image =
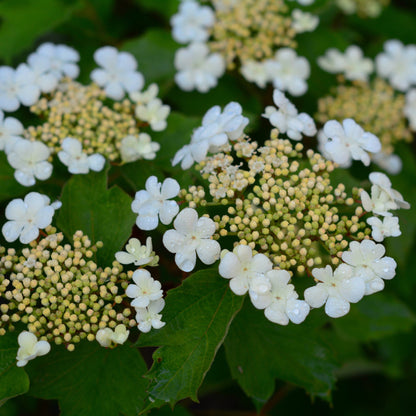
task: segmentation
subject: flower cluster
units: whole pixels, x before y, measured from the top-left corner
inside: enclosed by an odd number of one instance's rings
[[[180,3],[179,10],[171,19],[173,37],[178,43],[190,45],[178,50],[175,57],[176,74],[175,79],[180,88],[186,91],[196,89],[200,92],[205,92],[217,85],[218,78],[222,76],[226,68],[232,70],[238,66],[244,78],[264,89],[267,82],[272,82],[275,87],[289,92],[293,95],[303,95],[307,89],[306,80],[309,76],[310,69],[308,61],[302,57],[298,57],[294,49],[297,45],[295,39],[297,33],[314,30],[319,22],[318,17],[287,5],[284,0],[250,0],[234,1],[212,0],[210,5],[201,6],[197,0],[189,0]]]
[[[390,0],[336,0],[336,4],[344,13],[349,14],[356,14],[363,18],[374,18],[380,15],[384,7],[390,3]]]
[[[160,131],[166,128],[166,119],[171,109],[157,98],[158,88],[154,83],[143,92],[144,78],[137,70],[137,62],[131,53],[117,51],[114,47],[102,47],[95,52],[94,58],[99,67],[91,72],[92,83],[84,86],[73,79],[80,73],[76,63],[79,59],[78,53],[70,47],[45,43],[29,56],[27,64],[22,64],[15,70],[9,67],[0,67],[0,109],[7,111],[14,111],[22,104],[30,107],[31,112],[39,117],[40,122],[25,128],[16,118],[6,116],[0,111],[0,150],[5,151],[9,163],[15,170],[15,179],[24,186],[32,186],[37,180],[47,180],[52,174],[52,157],[55,153],[72,174],[85,174],[91,170],[100,171],[104,166],[106,158],[111,161],[131,162],[140,159],[153,159],[160,147],[143,128]]]
[[[347,48],[344,54],[335,49],[328,50],[325,56],[319,58],[318,63],[325,70],[332,73],[339,74],[339,85],[334,88],[329,95],[320,99],[318,103],[318,112],[316,117],[319,122],[324,123],[334,119],[340,122],[348,118],[354,119],[358,123],[367,131],[371,131],[380,140],[382,147],[381,151],[367,142],[370,147],[369,151],[375,153],[371,156],[372,161],[390,173],[398,173],[401,168],[401,160],[393,153],[395,144],[400,141],[410,142],[413,138],[414,122],[412,94],[410,87],[416,83],[415,77],[416,71],[416,47],[412,45],[405,47],[398,41],[392,40],[385,43],[385,51],[377,56],[374,63],[369,59],[364,57],[360,48],[354,45]],[[320,149],[323,153],[337,162],[345,166],[349,166],[350,160],[336,160],[328,149],[328,136],[324,129],[318,136]],[[377,75],[370,78],[375,67]]]
[[[275,91],[274,102],[280,108],[269,107],[264,115],[280,130],[273,129],[269,140],[261,147],[245,135],[242,128],[231,138],[225,130],[211,129],[216,135],[222,134],[224,138],[212,143],[208,139],[196,166],[205,185],[193,185],[179,192],[177,182],[169,178],[161,185],[154,176],[147,180],[146,189],[138,192],[132,206],[134,212],[138,213],[137,225],[144,230],[156,228],[159,217],[165,226],[173,221],[173,228],[163,234],[163,243],[170,252],[175,254],[175,262],[182,271],[189,272],[195,269],[198,257],[203,264],[211,265],[219,259],[219,274],[230,281],[230,288],[237,295],[248,294],[255,307],[264,311],[266,318],[278,324],[301,323],[312,309],[325,305],[326,314],[335,318],[347,314],[351,304],[384,288],[384,280],[394,278],[396,265],[392,258],[384,256],[386,248],[380,243],[386,238],[400,235],[398,219],[389,212],[399,208],[410,208],[399,193],[393,189],[387,176],[381,173],[370,173],[371,197],[363,188],[352,188],[348,193],[344,183],[334,183],[332,172],[338,167],[335,163],[310,149],[305,151],[303,144],[292,145],[290,141],[278,136],[284,133],[299,141],[303,134],[315,135],[316,131],[313,121],[306,113],[298,114],[296,109],[280,91]],[[350,157],[360,159],[366,164],[370,147],[382,147],[376,136],[366,132],[352,120],[347,119],[342,126],[334,120],[328,121],[326,131],[331,136],[333,145],[343,143],[350,147]],[[302,300],[296,290],[298,275],[306,275],[314,279],[316,284],[306,289]],[[221,117],[221,108],[215,107],[207,112],[203,124],[209,119]],[[184,153],[182,148],[172,162],[177,163]],[[157,296],[158,285],[147,291]],[[181,200],[181,207],[173,200],[177,195]],[[211,215],[211,207],[216,207],[216,213]],[[184,168],[191,167],[193,158]],[[241,122],[235,122],[235,127],[241,127]]]

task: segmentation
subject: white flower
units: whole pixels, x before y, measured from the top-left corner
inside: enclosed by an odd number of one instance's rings
[[[202,93],[206,92],[217,85],[218,78],[222,76],[225,70],[225,63],[224,59],[220,54],[216,53],[211,54],[207,45],[203,43],[193,43],[186,48],[178,49],[175,55],[175,67],[178,71],[175,75],[175,81],[180,88],[185,91],[190,91],[194,89]]]
[[[338,50],[333,48],[327,50],[325,55],[318,58],[318,63],[321,68],[330,73],[343,73],[346,79],[351,80],[356,80],[367,81],[369,76],[374,71],[374,65],[372,59],[364,57],[361,48],[355,45],[351,45],[346,49],[344,54]]]
[[[405,116],[408,118],[409,124],[411,130],[416,131],[416,88],[409,90],[406,95],[406,102],[405,106],[404,111]]]
[[[138,329],[142,332],[146,333],[150,331],[152,327],[156,329],[162,328],[166,323],[161,321],[162,315],[158,313],[161,312],[165,305],[165,302],[163,298],[153,301],[152,301],[147,308],[136,308],[136,321],[138,324]]]
[[[160,148],[160,144],[156,142],[152,142],[150,136],[146,133],[139,133],[138,136],[129,135],[122,139],[120,147],[120,153],[121,157],[124,162],[132,162],[141,159],[151,160],[156,157],[156,153]]]
[[[363,207],[368,212],[373,212],[376,214],[386,216],[391,216],[390,210],[395,210],[401,208],[406,209],[410,209],[410,204],[404,200],[402,195],[396,190],[392,189],[390,180],[385,174],[378,172],[373,172],[368,176],[372,184],[371,193],[371,198],[366,191],[362,190],[360,195]]]
[[[219,274],[225,278],[230,279],[230,287],[233,292],[238,295],[243,295],[251,288],[252,280],[257,277],[271,270],[273,265],[269,259],[263,254],[257,254],[253,256],[252,250],[249,246],[243,245],[237,245],[232,252],[227,252],[221,259],[219,267]]]
[[[148,86],[147,90],[143,91],[136,91],[129,94],[131,100],[140,105],[141,104],[146,104],[153,100],[157,97],[159,90],[157,84],[153,83]]]
[[[382,151],[375,153],[372,157],[372,162],[380,167],[388,173],[394,175],[399,173],[402,169],[402,160],[398,155],[394,154],[388,154]]]
[[[225,106],[222,112],[220,106],[215,106],[208,110],[205,114],[202,121],[202,126],[195,130],[191,138],[191,143],[180,149],[175,155],[172,164],[174,166],[180,162],[182,169],[186,169],[190,167],[194,161],[199,162],[205,159],[208,152],[215,152],[217,148],[228,143],[228,140],[237,140],[243,133],[243,131],[249,121],[247,117],[243,117],[241,105],[236,102],[231,102]]]
[[[372,226],[372,236],[375,241],[379,242],[383,241],[385,237],[391,236],[396,237],[402,235],[399,226],[399,218],[391,216],[385,216],[382,221],[377,217],[371,217],[367,219],[367,223]]]
[[[301,5],[306,6],[313,4],[315,0],[288,0],[291,1],[297,1],[297,3]]]
[[[47,161],[50,155],[50,148],[40,141],[32,141],[24,139],[21,139],[16,141],[9,151],[7,157],[9,164],[15,169],[14,176],[19,183],[25,186],[31,186],[35,184],[35,178],[41,180],[46,180],[51,176],[53,167],[52,164]]]
[[[139,266],[148,265],[153,266],[157,265],[159,257],[155,255],[153,250],[151,237],[147,237],[146,241],[146,245],[142,245],[139,240],[135,238],[131,238],[126,246],[126,252],[122,251],[117,252],[115,255],[117,261],[122,264],[127,264],[134,263],[134,265]]]
[[[411,45],[405,46],[398,40],[388,40],[384,45],[385,52],[376,56],[376,68],[378,75],[389,80],[389,81],[393,87],[401,91],[406,92],[410,86],[416,83],[416,45]]]
[[[35,70],[37,68],[42,69],[41,73],[47,77],[52,77],[57,81],[65,76],[73,79],[79,76],[79,66],[76,64],[79,60],[79,53],[74,49],[64,44],[57,45],[47,42],[39,46],[35,52],[29,55],[28,60],[29,66]]]
[[[131,284],[127,286],[126,293],[127,296],[134,299],[131,303],[132,306],[136,308],[144,308],[148,306],[150,302],[162,298],[163,294],[160,282],[153,279],[148,271],[144,269],[137,269],[133,274],[132,278],[135,284]]]
[[[26,64],[20,64],[15,71],[12,67],[2,66],[0,68],[0,109],[6,111],[11,112],[17,110],[21,105],[30,106],[36,103],[40,95],[40,90],[36,83],[36,77],[34,71],[29,68]]]
[[[31,192],[25,196],[24,200],[20,199],[14,199],[8,204],[5,211],[5,215],[8,220],[2,227],[2,233],[7,242],[13,242],[19,238],[21,243],[26,244],[36,239],[39,234],[39,229],[43,229],[51,224],[55,210],[61,206],[61,202],[56,202],[50,205],[50,199],[46,196],[35,192]]]
[[[354,267],[354,276],[357,276],[364,280],[365,284],[365,295],[367,295],[380,291],[384,288],[384,283],[383,279],[390,280],[395,276],[395,270],[397,265],[393,258],[389,257],[382,257],[385,253],[385,247],[381,244],[377,244],[373,241],[369,240],[364,240],[359,243],[354,241],[349,244],[350,251],[343,252],[342,256],[342,260],[349,265]]]
[[[324,268],[314,268],[312,271],[313,276],[320,282],[316,285],[305,290],[304,296],[307,303],[314,308],[318,308],[325,304],[325,311],[327,315],[333,318],[337,318],[346,315],[350,309],[350,303],[355,303],[363,298],[365,290],[365,284],[362,278],[355,275],[353,268],[345,264],[341,264],[333,271],[329,265]]]
[[[152,130],[155,131],[161,131],[165,129],[167,125],[166,119],[170,112],[170,108],[168,105],[164,105],[160,99],[156,98],[147,103],[136,106],[135,113],[138,118],[149,123]]]
[[[347,166],[351,163],[351,159],[356,160],[361,160],[367,167],[370,163],[370,157],[367,152],[375,153],[381,150],[381,144],[379,139],[374,135],[365,131],[352,119],[345,119],[341,124],[335,120],[331,120],[325,123],[324,128],[324,134],[330,139],[325,145],[325,149],[327,153],[334,162]]]
[[[50,344],[46,341],[38,341],[37,337],[32,332],[24,331],[19,334],[18,339],[19,348],[17,354],[17,366],[22,367],[26,365],[28,361],[40,356],[46,355],[50,350]]]
[[[283,91],[288,91],[291,95],[296,96],[302,95],[306,92],[308,87],[306,81],[310,74],[310,65],[306,58],[297,56],[295,50],[288,48],[281,48],[275,53],[275,58],[265,61],[266,69],[269,79],[271,79],[275,87]]]
[[[4,118],[4,114],[0,109],[0,150],[4,150],[7,154],[15,143],[17,141],[22,138],[20,136],[22,135],[24,130],[23,126],[20,121],[15,118],[11,117]]]
[[[214,25],[215,21],[215,16],[213,10],[209,7],[200,5],[196,2],[192,0],[188,0],[179,4],[179,12],[171,17],[170,22],[173,28],[172,33],[173,38],[179,43],[185,44],[189,42],[203,42],[207,40],[209,36],[208,29]]]
[[[294,9],[291,14],[292,18],[292,27],[297,33],[301,33],[309,31],[314,31],[319,23],[319,17],[310,13],[304,12],[298,9]]]
[[[256,83],[257,87],[264,88],[269,80],[268,72],[267,71],[264,62],[259,62],[252,60],[243,61],[240,71],[243,76],[247,81]]]
[[[143,230],[152,230],[156,228],[158,224],[158,216],[162,223],[166,225],[170,223],[179,211],[179,207],[176,201],[169,200],[179,195],[180,187],[177,181],[171,178],[165,179],[163,183],[159,183],[156,176],[152,176],[147,179],[145,186],[147,190],[141,190],[137,192],[131,206],[133,212],[138,214],[136,222],[137,226]]]
[[[192,208],[185,208],[178,214],[173,223],[175,230],[169,230],[164,233],[163,238],[163,243],[170,253],[175,253],[175,261],[178,267],[185,272],[189,272],[194,269],[196,262],[196,255],[205,264],[209,265],[215,262],[219,258],[220,252],[220,246],[218,242],[212,239],[212,235],[215,233],[216,227],[212,219],[205,217],[198,218],[197,212]]]
[[[92,170],[97,172],[102,170],[105,164],[105,158],[101,155],[97,153],[88,156],[87,154],[82,152],[82,145],[80,141],[74,138],[68,137],[63,140],[61,145],[62,149],[58,154],[58,156],[61,162],[68,167],[68,171],[73,174],[85,174]]]
[[[293,284],[289,284],[290,274],[285,270],[270,270],[264,275],[270,281],[270,289],[264,294],[257,293],[250,289],[250,297],[254,306],[259,309],[265,309],[265,314],[266,318],[275,323],[282,325],[287,325],[291,321],[298,324],[304,321],[309,312],[310,308],[308,304],[304,301],[298,300],[298,294],[295,292]]]
[[[96,334],[96,339],[99,344],[103,347],[109,347],[111,344],[113,332],[110,327],[99,329]]]
[[[108,327],[98,330],[96,334],[96,339],[102,347],[109,347],[112,342],[116,344],[122,344],[126,341],[128,337],[130,332],[123,324],[120,324],[115,327],[114,331]]]
[[[281,91],[275,89],[273,95],[273,99],[278,109],[273,106],[266,107],[265,112],[262,116],[269,119],[270,123],[278,129],[280,133],[286,133],[288,137],[294,140],[302,140],[302,133],[308,136],[316,135],[316,127],[314,121],[308,114],[304,113],[299,114],[296,108],[285,96]]]
[[[125,96],[125,92],[130,93],[141,90],[144,84],[144,80],[143,76],[140,72],[136,71],[137,67],[137,62],[133,55],[127,52],[120,52],[115,48],[110,46],[106,46],[96,50],[94,56],[95,62],[103,68],[94,69],[91,73],[91,78],[95,83],[104,88],[106,95],[115,100],[120,100]]]

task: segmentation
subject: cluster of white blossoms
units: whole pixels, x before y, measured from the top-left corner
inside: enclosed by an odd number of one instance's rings
[[[329,134],[339,137],[340,127],[332,122],[318,134],[320,152],[345,167],[350,166],[352,160],[360,160],[368,166],[370,158],[367,152],[371,152],[371,160],[386,171],[393,174],[398,173],[402,166],[400,158],[393,153],[393,144],[399,140],[412,141],[411,130],[416,131],[415,109],[416,105],[416,95],[412,86],[416,85],[416,45],[405,46],[398,40],[390,40],[384,43],[384,52],[378,54],[374,61],[364,56],[363,51],[356,45],[349,46],[344,53],[334,48],[328,49],[324,56],[318,57],[318,63],[321,68],[330,73],[342,75],[341,82],[335,91],[335,96],[330,95],[320,100],[320,120],[327,120],[336,117],[338,122],[347,123],[353,128],[353,122],[345,119],[355,118],[374,131],[381,142],[381,148],[373,135],[365,137],[355,126],[356,134],[354,139],[332,139],[328,142]],[[384,105],[388,96],[392,101],[385,113]],[[350,85],[344,81],[350,81]]]
[[[102,154],[93,152],[91,148],[87,148],[87,144],[94,145],[94,130],[83,132],[84,127],[89,125],[88,114],[84,113],[85,120],[77,120],[84,109],[78,108],[87,93],[80,91],[77,97],[79,102],[71,103],[76,118],[67,118],[60,120],[56,117],[51,116],[51,120],[46,119],[44,133],[41,127],[30,126],[26,130],[21,122],[13,117],[5,117],[3,111],[16,111],[20,105],[31,106],[31,111],[48,111],[52,114],[55,110],[60,118],[64,112],[72,111],[68,102],[63,103],[64,109],[58,109],[60,103],[53,96],[61,96],[72,89],[82,88],[73,79],[79,75],[78,61],[80,56],[77,51],[65,45],[55,45],[51,43],[44,43],[33,53],[29,55],[27,62],[18,66],[16,70],[5,66],[0,67],[0,150],[6,153],[8,162],[15,170],[14,176],[19,183],[25,186],[33,186],[37,180],[47,180],[52,174],[53,167],[51,161],[55,150],[59,158],[71,174],[85,174],[91,170],[98,171],[102,170],[105,164],[105,158]],[[143,92],[144,80],[143,75],[137,71],[137,62],[133,55],[127,52],[119,52],[115,47],[105,46],[94,52],[94,59],[100,67],[91,71],[91,78],[102,90],[105,95],[113,100],[120,101],[128,94],[130,98],[127,103],[123,102],[124,107],[131,105],[138,125],[148,125],[152,131],[163,131],[167,125],[166,119],[170,112],[170,107],[166,105],[158,98],[158,88],[154,83]],[[152,142],[150,135],[143,132],[137,134],[126,124],[124,138],[113,145],[118,151],[123,162],[131,162],[140,159],[154,159],[160,146],[157,142]],[[98,145],[105,149],[111,148],[105,146],[107,138],[97,138]],[[92,110],[98,112],[97,102],[93,102]],[[62,137],[61,132],[72,132]],[[77,136],[75,134],[80,128],[81,133]],[[126,111],[123,107],[119,111]],[[55,134],[59,140],[57,144]]]
[[[235,140],[242,135],[244,129],[250,120],[242,115],[242,110],[241,105],[235,102],[231,102],[225,106],[223,110],[218,106],[214,106],[206,112],[202,120],[202,125],[193,132],[190,144],[183,146],[175,155],[172,162],[173,167],[180,162],[182,169],[187,169],[192,166],[195,162],[200,162],[207,156],[208,152],[216,152],[218,148],[227,144],[229,140]]]
[[[186,91],[196,90],[203,93],[216,86],[219,78],[223,75],[227,67],[232,69],[236,63],[236,57],[239,57],[240,71],[245,79],[264,88],[269,81],[276,87],[293,95],[303,95],[307,89],[306,79],[309,77],[310,67],[306,58],[298,56],[292,46],[293,37],[298,33],[315,30],[319,22],[319,17],[297,9],[290,10],[284,1],[277,1],[274,5],[269,0],[256,4],[251,0],[239,2],[229,2],[225,5],[223,1],[213,0],[210,5],[202,5],[196,0],[187,0],[180,3],[178,13],[171,17],[172,36],[179,43],[189,45],[177,50],[175,57],[175,66],[177,70],[175,81],[180,88]],[[274,38],[269,31],[276,31]],[[307,5],[306,1],[298,3],[302,5]],[[250,41],[250,35],[257,40]],[[282,46],[279,50],[275,46]]]
[[[271,125],[277,128],[280,133],[284,133],[291,139],[298,141],[302,139],[302,135],[310,136],[314,136],[317,132],[314,120],[308,114],[304,113],[298,114],[298,110],[296,108],[285,96],[282,92],[277,89],[275,89],[273,93],[273,100],[277,107],[271,106],[267,106],[263,115],[263,117],[269,119]]]
[[[154,230],[161,223],[168,226],[173,220],[173,227],[164,232],[162,240],[167,250],[175,255],[175,263],[181,271],[190,272],[196,268],[198,259],[206,266],[218,262],[219,275],[230,280],[230,288],[237,295],[248,294],[254,307],[263,310],[267,319],[281,325],[303,322],[311,309],[325,306],[325,312],[331,317],[340,317],[348,313],[351,304],[384,288],[384,280],[394,278],[396,265],[392,258],[384,256],[385,248],[381,243],[385,237],[400,236],[398,218],[391,215],[390,210],[410,207],[400,194],[392,188],[387,176],[381,173],[370,173],[371,196],[364,190],[353,190],[354,198],[348,198],[341,183],[335,190],[330,184],[329,177],[319,173],[325,170],[332,171],[336,166],[309,150],[307,154],[313,169],[300,169],[299,161],[289,162],[288,156],[301,158],[301,143],[296,144],[296,150],[283,140],[270,141],[256,151],[258,145],[248,139],[244,132],[247,122],[238,103],[229,103],[222,112],[218,105],[210,109],[203,118],[202,125],[193,133],[190,144],[179,150],[173,160],[173,164],[181,162],[184,169],[190,168],[196,160],[203,179],[208,180],[212,202],[205,200],[207,193],[203,186],[193,186],[182,192],[176,180],[168,178],[162,183],[153,175],[146,182],[146,189],[138,191],[131,209],[138,215],[136,223],[141,230]],[[332,119],[325,129],[330,138],[329,152],[369,163],[368,151],[381,145],[375,136],[365,132],[352,120],[345,120],[342,125]],[[133,299],[132,306],[143,309],[137,321],[147,316],[147,328],[159,326],[161,311],[164,305],[160,283],[154,280],[149,272],[139,269],[135,274],[135,285],[130,285],[126,293]],[[264,115],[282,133],[297,141],[304,135],[316,135],[313,119],[304,113],[299,114],[282,92],[276,90],[273,95],[276,107],[269,107]],[[152,260],[151,246],[144,246],[132,241],[123,255],[126,261],[140,265],[140,259],[149,264]],[[303,301],[296,292],[293,265],[300,274],[307,269],[317,285],[305,289]],[[324,265],[312,247],[316,239],[324,242],[331,254],[330,264]],[[358,205],[351,220],[331,205],[340,204],[350,207],[361,196],[362,206]],[[237,236],[233,250],[221,250],[220,239],[226,236]],[[228,215],[210,216],[209,205],[228,206]],[[298,246],[303,243],[296,238],[296,223],[301,229],[298,236],[306,241],[303,249]],[[279,254],[279,250],[297,255],[298,261]],[[223,186],[225,192],[217,196],[215,188]],[[233,164],[234,157],[241,158],[241,163]],[[279,175],[288,177],[292,181],[279,179]],[[307,247],[313,253],[308,260]],[[306,185],[292,185],[300,181]],[[174,198],[181,198],[180,205]],[[283,206],[276,198],[282,198]],[[320,192],[327,196],[318,197]]]

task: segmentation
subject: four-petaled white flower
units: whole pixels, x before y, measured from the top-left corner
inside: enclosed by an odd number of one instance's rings
[[[337,318],[346,315],[350,309],[350,303],[355,303],[363,298],[365,290],[365,284],[362,278],[355,275],[353,268],[345,264],[340,264],[333,273],[331,266],[328,265],[324,268],[315,268],[311,271],[314,277],[318,282],[317,285],[309,288],[305,290],[304,295],[306,301],[312,308],[319,308],[325,304],[325,311],[327,315],[333,318]]]
[[[50,199],[46,196],[35,192],[31,192],[25,196],[24,200],[20,199],[14,199],[8,204],[5,211],[5,215],[8,220],[2,227],[2,233],[7,242],[13,242],[19,238],[21,243],[27,244],[36,239],[39,234],[39,229],[43,229],[51,224],[55,209],[60,208],[61,202],[56,202],[50,205]]]
[[[127,52],[120,52],[115,48],[110,46],[106,46],[96,50],[94,56],[95,62],[103,68],[94,69],[91,73],[91,78],[95,83],[104,88],[106,95],[115,100],[120,100],[124,97],[126,92],[130,93],[141,90],[144,84],[144,77],[140,72],[136,71],[137,67],[137,62],[133,55]]]
[[[192,0],[188,0],[179,4],[179,13],[172,16],[170,22],[173,28],[172,33],[173,38],[179,43],[184,44],[190,42],[203,42],[207,40],[209,36],[208,29],[214,25],[215,21],[215,15],[212,9],[207,6],[202,6]]]
[[[351,80],[356,80],[367,81],[369,76],[374,71],[374,66],[373,61],[369,58],[365,58],[361,49],[355,45],[351,45],[343,53],[334,48],[331,48],[326,51],[325,55],[318,58],[318,63],[321,68],[330,73],[343,73],[346,79]]]
[[[31,68],[35,69],[37,68],[42,69],[42,74],[46,77],[52,76],[56,81],[60,80],[64,76],[73,79],[78,77],[79,73],[79,68],[77,64],[80,58],[78,53],[75,49],[63,44],[56,45],[49,42],[46,42],[39,46],[35,52],[29,55],[28,59],[28,63]]]
[[[303,322],[308,314],[310,309],[309,305],[304,301],[298,299],[298,295],[295,290],[293,284],[289,284],[290,278],[290,274],[285,270],[269,270],[264,276],[270,281],[270,290],[263,294],[255,292],[251,289],[249,290],[251,300],[254,306],[259,309],[264,309],[265,316],[272,322],[282,325],[287,325],[291,321],[296,324]]]
[[[15,169],[14,176],[19,183],[25,186],[31,186],[35,184],[35,178],[41,180],[46,180],[51,176],[53,168],[52,164],[47,161],[50,155],[50,148],[40,141],[32,141],[24,139],[18,139],[8,152],[7,157],[9,164]]]
[[[166,119],[170,112],[170,106],[164,105],[160,99],[155,98],[145,104],[140,104],[136,106],[135,113],[140,120],[148,122],[150,126],[153,131],[161,131],[165,129],[167,125]]]
[[[310,65],[306,58],[297,56],[295,50],[290,48],[280,48],[276,53],[274,59],[265,60],[266,69],[269,78],[273,83],[275,88],[283,91],[287,91],[294,96],[299,96],[304,94],[307,90],[308,86],[305,80],[310,76]]]
[[[242,115],[242,108],[240,104],[236,102],[231,102],[226,105],[222,112],[220,106],[214,106],[206,112],[202,120],[202,126],[196,129],[192,135],[190,144],[183,147],[175,154],[172,164],[174,166],[180,162],[182,169],[187,169],[195,162],[201,162],[206,156],[208,152],[215,152],[219,147],[228,143],[228,140],[237,140],[243,133],[243,131],[250,120]]]
[[[50,345],[47,341],[41,340],[39,342],[35,334],[27,331],[24,331],[19,334],[18,339],[19,348],[17,354],[17,366],[22,367],[26,365],[28,361],[40,356],[46,355],[50,350]]]
[[[253,279],[264,274],[272,269],[272,262],[263,254],[257,254],[253,256],[252,249],[246,245],[237,245],[232,252],[228,252],[222,256],[219,267],[219,274],[225,278],[230,279],[230,287],[233,292],[238,295],[244,295],[251,288]]]
[[[398,40],[388,40],[384,45],[385,52],[376,56],[376,68],[378,75],[389,80],[389,81],[393,87],[405,93],[412,85],[416,84],[416,45],[411,45],[405,46]]]
[[[190,91],[194,89],[202,93],[206,92],[217,85],[218,78],[222,76],[225,70],[225,62],[223,57],[217,53],[210,54],[209,48],[205,43],[191,43],[187,48],[178,49],[175,55],[175,67],[178,71],[175,75],[175,81],[180,88],[185,91]]]
[[[391,236],[396,237],[402,235],[399,226],[399,217],[387,216],[382,220],[377,217],[371,217],[367,219],[367,223],[372,227],[372,236],[375,241],[379,242],[383,241],[385,237]]]
[[[154,83],[149,85],[147,89],[144,91],[136,91],[129,94],[131,100],[138,104],[138,105],[145,104],[149,103],[157,97],[159,90],[158,85]]]
[[[278,109],[273,106],[268,106],[265,108],[265,112],[262,116],[269,119],[270,123],[278,129],[280,133],[286,133],[288,137],[294,140],[302,140],[302,134],[309,136],[313,136],[317,132],[315,124],[312,118],[308,114],[304,113],[299,114],[296,108],[285,96],[282,92],[275,88],[273,95],[273,99]]]
[[[63,140],[61,145],[62,149],[58,154],[58,156],[61,162],[68,167],[68,171],[73,174],[85,174],[92,170],[97,172],[102,170],[105,164],[105,158],[101,155],[97,153],[96,154],[88,155],[82,151],[82,145],[80,141],[74,138],[68,137]]]
[[[370,163],[370,155],[366,152],[376,153],[381,150],[381,144],[379,139],[373,134],[365,131],[352,119],[344,119],[342,125],[335,120],[331,120],[325,123],[324,128],[324,133],[329,139],[325,145],[325,151],[333,161],[343,166],[349,166],[352,160],[361,160],[367,167]]]
[[[294,9],[291,14],[292,20],[292,27],[297,33],[301,33],[309,31],[314,31],[319,23],[319,17],[310,13],[301,11],[300,9]]]
[[[215,233],[216,227],[212,219],[205,217],[198,218],[197,212],[192,208],[184,208],[175,219],[173,224],[175,229],[166,231],[163,236],[163,243],[170,252],[175,254],[175,261],[178,267],[185,272],[189,272],[195,268],[197,254],[202,263],[209,265],[215,262],[219,258],[220,252],[220,246],[218,242],[212,239],[212,235]]]
[[[132,306],[136,308],[144,308],[148,306],[150,302],[155,301],[163,297],[163,293],[160,282],[153,279],[148,271],[144,269],[137,269],[133,274],[132,278],[135,284],[131,284],[127,286],[126,293],[127,296],[134,299],[131,303]]]
[[[158,262],[159,257],[155,255],[152,245],[152,241],[151,237],[147,237],[146,241],[146,245],[142,245],[139,240],[135,238],[131,238],[126,246],[126,252],[122,251],[117,252],[115,255],[117,261],[122,264],[130,264],[132,263],[137,266],[149,265],[150,266],[156,266]]]
[[[372,184],[371,191],[371,199],[368,193],[364,190],[361,191],[360,195],[363,207],[367,212],[372,212],[379,215],[388,216],[392,215],[389,211],[401,208],[406,209],[410,209],[410,204],[404,200],[402,195],[391,187],[391,183],[389,179],[385,174],[378,172],[373,172],[368,176]]]
[[[4,114],[0,109],[0,150],[4,150],[7,154],[19,138],[20,140],[24,130],[23,126],[20,121],[13,117],[4,118]]]
[[[102,347],[109,347],[112,343],[119,344],[123,344],[127,339],[129,335],[130,331],[123,324],[119,324],[113,330],[108,327],[98,330],[96,334],[96,339]]]
[[[158,226],[158,217],[162,223],[166,225],[170,223],[179,211],[179,207],[176,201],[169,200],[179,195],[180,187],[177,181],[171,178],[165,179],[163,183],[159,183],[156,176],[152,176],[147,179],[145,186],[147,190],[141,190],[137,192],[131,206],[133,212],[138,214],[136,222],[137,226],[143,230],[153,230]]]
[[[160,148],[160,144],[156,142],[152,142],[150,136],[146,133],[139,133],[138,136],[129,135],[122,139],[120,147],[120,151],[121,159],[125,162],[132,162],[141,159],[151,160],[156,157],[156,153]]]
[[[15,71],[12,67],[2,66],[0,68],[0,109],[6,111],[11,112],[17,110],[21,104],[28,106],[35,104],[40,95],[40,89],[36,83],[36,76],[33,70],[29,68],[26,64],[20,64]]]
[[[394,259],[390,257],[383,257],[385,253],[385,247],[381,244],[377,244],[373,241],[369,240],[364,240],[360,242],[352,241],[349,246],[350,250],[342,253],[342,260],[354,268],[353,272],[355,276],[360,277],[365,283],[365,294],[369,295],[382,290],[384,287],[384,283],[383,279],[388,280],[392,279],[395,275],[395,270],[397,265]]]
[[[150,331],[152,327],[155,329],[159,329],[163,327],[166,323],[161,321],[162,315],[158,312],[161,312],[165,305],[165,300],[162,298],[155,301],[153,301],[145,308],[136,308],[136,321],[138,324],[138,329],[142,332],[146,333]]]

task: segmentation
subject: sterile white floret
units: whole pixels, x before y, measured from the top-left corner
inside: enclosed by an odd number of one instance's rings
[[[209,265],[215,262],[219,258],[221,249],[219,243],[211,238],[217,227],[212,219],[205,217],[198,218],[197,212],[192,208],[184,208],[175,219],[173,224],[175,229],[166,231],[163,236],[163,243],[170,252],[175,254],[175,262],[180,269],[186,272],[192,271],[196,265],[196,256],[205,264]]]
[[[152,328],[157,329],[162,328],[165,324],[165,322],[161,321],[162,317],[160,313],[163,309],[165,305],[165,302],[163,298],[153,301],[152,301],[147,308],[136,308],[136,321],[138,324],[138,328],[141,332],[148,333]]]
[[[372,227],[372,236],[375,241],[379,242],[383,241],[385,237],[396,237],[401,235],[399,224],[399,217],[387,216],[382,219],[375,217],[371,217],[367,219],[367,223]]]
[[[4,150],[7,154],[16,142],[17,141],[22,138],[21,136],[24,130],[22,123],[14,117],[4,117],[4,113],[0,109],[0,150]]]
[[[151,237],[147,237],[146,241],[146,245],[142,245],[140,241],[135,238],[131,238],[126,246],[126,252],[120,251],[115,254],[116,259],[119,263],[127,265],[132,263],[137,266],[141,266],[148,265],[153,266],[157,265],[159,257],[155,255],[152,245],[152,241]]]
[[[294,9],[291,14],[292,20],[292,27],[297,33],[310,32],[315,30],[319,23],[319,17],[310,13],[301,11],[300,9]]]
[[[141,104],[136,106],[135,113],[137,117],[141,120],[149,123],[152,130],[155,131],[161,131],[165,129],[167,125],[167,121],[166,120],[170,112],[170,106],[164,105],[160,99],[154,98],[145,104]]]
[[[39,356],[46,355],[50,350],[50,344],[46,341],[42,340],[38,342],[36,335],[28,331],[24,331],[19,334],[18,339],[19,348],[17,354],[17,366],[22,367],[26,365],[29,361]]]
[[[120,151],[121,159],[125,162],[132,162],[141,159],[151,160],[156,157],[156,153],[160,148],[160,144],[156,142],[152,142],[151,136],[146,133],[139,133],[138,136],[133,135],[129,135],[122,139],[120,147]]]
[[[163,293],[160,282],[153,279],[151,275],[147,270],[143,269],[139,269],[134,272],[132,277],[134,284],[129,284],[126,290],[126,295],[131,298],[133,298],[131,305],[136,308],[144,308],[148,306],[151,301],[155,301],[163,297]]]

